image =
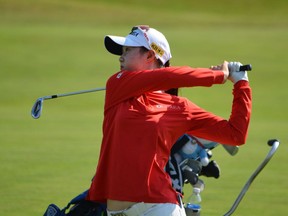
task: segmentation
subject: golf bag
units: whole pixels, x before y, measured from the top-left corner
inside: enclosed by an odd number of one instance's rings
[[[189,140],[193,139],[189,135],[185,134],[179,138],[172,148],[169,160],[166,166],[166,171],[169,175],[171,179],[173,188],[178,192],[183,194],[183,189],[184,183],[190,183],[192,186],[196,184],[200,176],[219,178],[220,174],[220,169],[216,161],[212,160],[209,162],[207,166],[202,166],[199,159],[200,158],[186,159],[179,163],[176,158],[175,155]],[[205,149],[210,160],[212,156],[211,150],[215,147],[213,146]]]
[[[62,209],[60,209],[57,205],[53,204],[50,204],[44,214],[44,216],[105,216],[107,215],[106,210],[106,204],[98,203],[85,200],[86,195],[87,197],[88,190],[73,198],[67,205],[67,206]]]
[[[204,182],[198,177],[201,176],[219,178],[220,172],[219,167],[216,162],[212,160],[204,166],[201,162],[201,158],[196,149],[189,157],[184,158],[179,158],[179,153],[183,147],[183,146],[192,144],[195,146],[197,142],[195,138],[185,134],[178,139],[171,149],[171,153],[168,162],[166,166],[166,171],[170,176],[173,188],[179,193],[184,195],[183,188],[185,183],[189,183],[193,188],[197,188],[201,192],[204,188]],[[193,204],[188,201],[185,205],[186,216],[200,216],[201,206],[195,203]],[[204,156],[210,159],[212,157],[212,153],[210,150],[216,146],[215,144],[210,142],[208,146],[204,146],[200,148],[196,147],[201,151],[201,153],[205,152]],[[200,193],[197,195],[200,197]]]

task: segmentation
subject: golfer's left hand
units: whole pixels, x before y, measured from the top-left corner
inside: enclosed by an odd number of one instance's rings
[[[239,62],[229,62],[228,65],[229,71],[229,75],[228,79],[232,81],[234,84],[241,80],[244,80],[249,81],[248,78],[248,76],[247,71],[238,71],[240,70],[240,66],[242,66],[243,65]]]

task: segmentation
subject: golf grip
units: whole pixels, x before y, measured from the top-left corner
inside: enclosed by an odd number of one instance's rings
[[[246,64],[248,65],[244,65],[240,66],[239,72],[240,71],[251,71],[252,69],[252,65],[250,64]]]

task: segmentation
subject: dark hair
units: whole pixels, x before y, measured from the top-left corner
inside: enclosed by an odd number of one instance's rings
[[[166,89],[165,93],[169,93],[167,94],[178,96],[178,88],[172,88],[167,90]],[[169,60],[165,63],[164,67],[170,67],[170,61]]]
[[[178,88],[172,88],[170,89],[165,91],[165,93],[172,95],[178,96]]]

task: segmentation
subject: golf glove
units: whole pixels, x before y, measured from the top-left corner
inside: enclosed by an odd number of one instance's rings
[[[228,65],[229,72],[229,76],[228,79],[232,81],[234,84],[241,80],[244,80],[249,81],[248,78],[248,76],[247,71],[238,71],[240,70],[240,66],[242,66],[243,65],[239,62],[229,62]]]

